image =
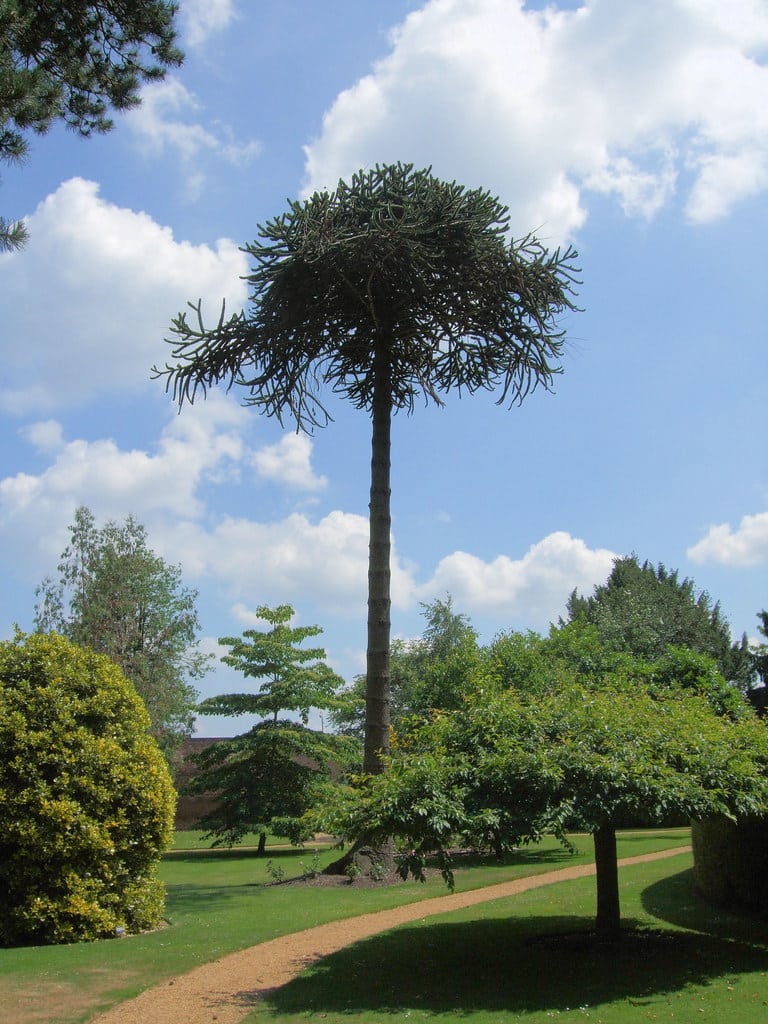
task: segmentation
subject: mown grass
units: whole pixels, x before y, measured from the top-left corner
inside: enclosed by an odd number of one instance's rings
[[[599,947],[590,935],[594,910],[594,880],[590,878],[561,883],[401,927],[357,943],[320,961],[291,983],[271,993],[245,1020],[249,1024],[301,1024],[320,1019],[326,1024],[391,1024],[392,1020],[446,1024],[460,1018],[470,1024],[550,1023],[637,1024],[653,1021],[681,1024],[708,1021],[718,1024],[755,1024],[768,1018],[768,922],[714,910],[694,897],[690,867],[680,871],[681,858],[622,868],[622,897],[626,925],[634,930],[616,947]]]
[[[171,853],[165,859],[162,870],[168,886],[168,927],[149,935],[73,946],[0,950],[0,1003],[10,1024],[80,1024],[101,1010],[156,982],[227,953],[284,934],[328,921],[445,894],[445,887],[438,877],[423,886],[413,882],[366,889],[353,886],[322,888],[272,884],[268,863],[294,877],[317,866],[313,850],[272,850],[266,860],[247,850],[196,852],[194,848]],[[454,921],[442,917],[428,926],[448,930],[434,933],[433,946],[407,946],[419,929],[400,931],[413,959],[406,971],[401,961],[389,976],[396,979],[401,968],[415,984],[410,1012],[456,1014],[462,1003],[442,1011],[424,978],[456,970],[439,955],[447,935],[465,936],[445,943],[447,954],[455,941],[456,957],[464,956],[463,977],[468,967],[493,962],[484,946],[524,942],[525,936],[507,931],[513,921],[528,920],[532,933],[551,932],[560,926],[557,921],[589,923],[594,909],[594,882],[589,879],[523,894],[498,913],[493,905],[482,905]],[[591,841],[587,837],[576,839],[579,853],[569,856],[553,840],[517,853],[506,862],[468,861],[457,871],[457,889],[467,889],[592,860]],[[355,1009],[355,989],[333,957],[311,984],[341,969],[343,981],[333,980],[329,988],[349,989],[351,1005],[340,1011],[331,1000],[327,1012],[352,1023],[356,1018],[374,1021],[377,1013],[391,1021],[386,992],[369,990],[366,1004]],[[638,916],[630,907],[649,886],[679,871],[687,859],[683,857],[644,868],[625,869],[622,875],[626,914]],[[683,829],[620,835],[620,856],[624,857],[685,844],[689,835]],[[313,1012],[309,1005],[280,1006],[266,1002],[259,1012],[278,1019],[309,1020]],[[646,919],[667,928],[681,927],[668,910],[666,918],[649,909]],[[467,1010],[475,1023],[474,1012],[497,1014],[468,992]],[[681,906],[698,905],[684,885],[675,898]],[[337,855],[337,851],[319,847],[317,857],[320,867]],[[543,1007],[541,1020],[549,1019],[556,1010]],[[285,994],[305,991],[287,986]],[[391,944],[381,948],[389,958]]]

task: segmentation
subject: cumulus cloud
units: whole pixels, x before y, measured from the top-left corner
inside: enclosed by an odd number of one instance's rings
[[[210,36],[225,29],[234,19],[236,14],[233,0],[184,0],[179,9],[185,44],[194,47],[199,47],[208,40]]]
[[[331,614],[358,617],[365,611],[368,555],[368,518],[334,509],[316,521],[303,514],[294,513],[281,520],[261,522],[243,518],[226,517],[210,530],[197,523],[180,524],[167,543],[186,553],[185,564],[191,573],[214,577],[226,585],[236,603],[257,604],[293,603],[299,593],[303,600],[320,603]],[[407,607],[413,599],[413,580],[409,569],[402,564],[395,549],[392,559],[392,595],[394,607]]]
[[[26,548],[51,556],[62,549],[67,527],[78,505],[85,504],[92,508],[98,519],[122,519],[130,512],[148,524],[199,515],[205,510],[198,491],[206,481],[220,482],[224,475],[236,473],[245,451],[242,436],[247,411],[216,395],[207,402],[187,411],[184,417],[174,417],[161,436],[154,451],[123,450],[111,439],[65,441],[61,427],[55,420],[29,424],[21,432],[28,442],[51,456],[51,462],[39,473],[20,472],[0,479],[0,526],[4,539],[15,550]]]
[[[63,446],[63,434],[61,424],[55,420],[47,420],[28,424],[20,430],[20,435],[39,452],[43,453],[54,452]]]
[[[510,203],[514,234],[533,231],[558,242],[573,235],[584,222],[590,191],[614,196],[629,216],[651,217],[684,186],[686,211],[692,221],[710,221],[768,185],[768,69],[760,59],[768,39],[768,8],[755,0],[733,0],[726,8],[708,0],[587,0],[575,10],[531,10],[520,0],[429,0],[391,33],[391,50],[367,75],[338,96],[325,115],[319,137],[306,147],[305,192],[327,187],[361,167],[402,159],[471,185],[486,185]]]
[[[56,420],[34,421],[19,431],[48,463],[37,472],[19,472],[0,479],[0,558],[34,580],[51,568],[67,540],[67,529],[79,504],[89,505],[99,521],[133,514],[147,526],[154,550],[172,563],[182,565],[187,579],[218,590],[242,625],[252,625],[252,609],[261,604],[293,603],[309,613],[355,620],[365,619],[369,536],[368,517],[333,508],[313,516],[297,512],[275,519],[216,514],[218,488],[244,478],[255,457],[246,440],[253,420],[247,411],[228,398],[213,393],[207,401],[172,417],[151,449],[123,449],[111,438],[69,440]],[[404,615],[414,611],[418,603],[449,592],[463,612],[510,625],[516,621],[541,629],[563,612],[567,596],[574,587],[586,592],[608,576],[614,556],[610,550],[588,548],[584,541],[559,531],[533,545],[520,559],[505,553],[488,562],[464,550],[445,555],[427,581],[392,543],[392,597],[394,610]],[[302,444],[301,479],[309,470],[309,449]],[[278,485],[294,483],[280,468],[273,478]],[[282,442],[272,448],[285,455]]]
[[[559,530],[531,546],[522,558],[516,560],[506,555],[500,555],[488,563],[467,552],[457,551],[441,560],[431,580],[417,589],[422,600],[428,600],[436,594],[449,592],[458,606],[476,613],[502,619],[523,620],[533,628],[544,628],[564,612],[567,599],[574,587],[585,593],[606,579],[617,555],[606,549],[589,549],[583,540]]]
[[[212,514],[218,486],[235,481],[254,461],[244,436],[251,421],[248,410],[213,392],[206,401],[172,418],[151,450],[123,449],[112,439],[66,439],[58,421],[36,421],[21,429],[26,441],[48,456],[48,464],[38,472],[19,472],[0,479],[0,557],[17,564],[26,559],[29,573],[36,575],[52,564],[66,542],[67,528],[78,505],[87,504],[99,520],[124,518],[130,511],[147,526],[154,548],[169,561],[183,565],[185,573],[196,579],[206,578],[222,585],[234,601],[256,604],[294,602],[299,594],[343,615],[358,615],[365,608],[368,548],[368,518],[334,509],[315,520],[297,513],[270,522]],[[414,580],[393,551],[393,599],[396,606],[405,608],[412,598]]]
[[[316,491],[324,489],[328,482],[327,477],[315,475],[311,465],[312,441],[305,434],[287,434],[276,444],[265,447],[254,453],[253,463],[259,474],[264,478],[281,482],[301,490]]]
[[[135,391],[149,386],[150,366],[165,361],[170,320],[192,298],[202,296],[214,316],[223,297],[234,311],[243,305],[247,294],[240,276],[246,272],[246,260],[233,241],[222,239],[213,247],[175,240],[172,231],[143,213],[121,208],[100,197],[98,184],[74,177],[48,196],[29,218],[30,240],[24,251],[4,256],[0,311],[3,330],[0,340],[5,379],[0,388],[0,409],[13,414],[49,412],[79,404],[103,393],[106,384],[111,391]]]
[[[745,515],[735,530],[728,524],[721,524],[710,527],[705,537],[688,549],[687,556],[696,563],[712,562],[734,567],[751,567],[768,562],[768,512],[751,515]]]

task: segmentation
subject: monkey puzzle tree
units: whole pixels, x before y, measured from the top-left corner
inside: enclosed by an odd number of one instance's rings
[[[499,402],[519,403],[537,385],[550,386],[565,339],[556,318],[573,307],[574,250],[549,252],[532,236],[508,242],[508,210],[489,192],[439,180],[429,171],[398,163],[356,173],[348,184],[341,180],[333,192],[317,192],[304,202],[291,202],[288,211],[259,227],[259,239],[243,248],[252,258],[250,310],[227,317],[223,306],[217,323],[206,328],[199,302],[173,320],[171,362],[155,370],[181,406],[218,383],[247,389],[245,402],[278,419],[292,418],[298,429],[310,430],[331,420],[319,394],[324,385],[370,413],[372,423],[365,770],[380,773],[389,743],[390,564],[390,431],[393,412],[412,409],[418,397],[441,405],[443,393],[500,388]]]

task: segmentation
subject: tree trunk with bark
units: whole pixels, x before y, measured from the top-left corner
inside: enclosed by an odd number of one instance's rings
[[[603,824],[593,834],[595,855],[597,898],[596,930],[598,939],[607,942],[613,942],[619,939],[621,934],[620,904],[618,878],[618,861],[615,829],[611,825]]]
[[[386,339],[377,345],[376,370],[372,408],[372,448],[369,517],[369,550],[366,713],[364,749],[364,772],[379,775],[384,769],[383,758],[389,753],[390,699],[391,566],[390,454],[392,413],[390,347]]]
[[[385,340],[378,345],[376,356],[376,373],[372,406],[371,473],[369,511],[369,549],[366,707],[363,768],[367,774],[381,774],[385,769],[384,760],[390,751],[390,718],[391,558],[390,454],[392,409],[390,351],[389,343]],[[362,835],[346,853],[324,869],[326,874],[341,874],[360,856],[382,864],[388,875],[394,868],[394,845],[391,839],[373,844]]]

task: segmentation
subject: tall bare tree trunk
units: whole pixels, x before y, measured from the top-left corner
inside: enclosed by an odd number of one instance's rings
[[[390,347],[387,339],[378,344],[375,360],[376,367],[372,408],[372,451],[369,514],[369,549],[366,712],[364,750],[364,771],[373,775],[384,771],[383,758],[389,751],[390,705],[390,647],[391,567],[390,454],[392,413]]]
[[[597,895],[596,931],[599,940],[611,942],[619,939],[621,932],[617,850],[615,829],[608,825],[601,825],[593,835],[595,855]]]
[[[389,342],[378,345],[376,356],[376,373],[372,406],[372,449],[369,510],[369,548],[366,705],[363,769],[368,774],[381,774],[385,770],[384,759],[389,752],[390,708],[391,566],[390,456],[392,405]],[[326,874],[342,874],[349,865],[363,857],[383,865],[390,872],[394,861],[394,845],[391,839],[371,845],[366,837],[360,837],[346,853],[324,869]]]

